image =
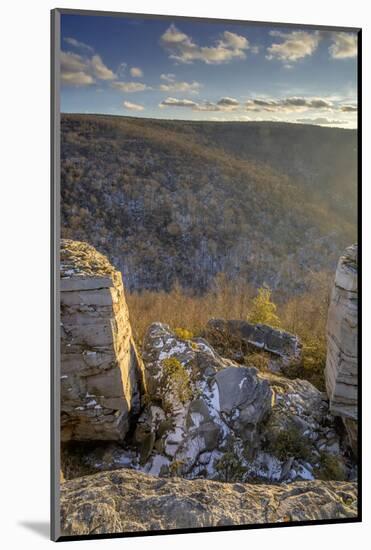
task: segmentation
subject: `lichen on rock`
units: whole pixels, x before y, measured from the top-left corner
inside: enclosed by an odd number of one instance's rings
[[[154,531],[235,525],[244,525],[353,518],[357,517],[357,495],[356,484],[343,482],[303,481],[293,485],[266,485],[231,483],[223,484],[207,480],[162,479],[130,470],[122,469],[79,478],[63,483],[61,490],[61,529],[63,535],[86,535],[112,533]]]

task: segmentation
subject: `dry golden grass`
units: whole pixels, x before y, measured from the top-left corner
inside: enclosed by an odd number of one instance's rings
[[[202,295],[193,295],[186,292],[177,286],[170,292],[161,292],[145,291],[126,294],[135,340],[141,345],[145,332],[150,324],[157,321],[168,324],[173,328],[183,328],[197,335],[205,326],[209,319],[214,318],[237,319],[247,319],[250,305],[255,291],[248,285],[232,285],[227,283],[224,277],[218,277],[214,289]]]
[[[127,293],[127,300],[135,339],[141,348],[145,333],[151,323],[156,322],[166,323],[179,334],[191,334],[197,337],[204,329],[210,318],[239,319],[247,320],[254,309],[255,298],[258,291],[244,282],[229,282],[225,275],[219,275],[216,280],[213,288],[208,292],[201,295],[193,295],[176,286],[170,293],[163,292],[143,291],[139,293]],[[272,294],[272,300],[278,305],[276,310],[280,328],[296,334],[300,337],[303,347],[302,359],[295,365],[291,365],[284,374],[291,378],[302,378],[307,379],[324,392],[324,371],[326,359],[326,325],[329,300],[329,291],[332,280],[325,272],[314,275],[308,292],[294,297]],[[223,355],[228,356],[228,348]]]
[[[236,319],[248,319],[249,315],[253,308],[257,290],[247,283],[239,281],[230,282],[225,275],[221,274],[216,279],[213,288],[208,292],[201,295],[190,294],[178,285],[173,288],[171,292],[161,292],[147,291],[127,293],[127,300],[135,339],[140,344],[149,325],[154,322],[160,322],[168,324],[172,328],[183,328],[197,335],[203,330],[209,319],[213,318]],[[308,292],[294,297],[289,297],[272,293],[272,299],[277,305],[277,313],[282,329],[298,334],[306,342],[320,341],[324,343],[328,305],[329,287],[331,280],[327,274],[322,273],[315,276]]]

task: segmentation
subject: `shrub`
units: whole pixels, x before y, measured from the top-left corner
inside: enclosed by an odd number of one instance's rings
[[[345,476],[344,466],[341,460],[337,457],[331,454],[324,452],[320,453],[319,466],[316,470],[316,477],[324,481],[330,481],[335,480],[339,481],[344,480]]]
[[[302,355],[300,360],[296,364],[292,364],[283,368],[282,371],[285,376],[292,379],[297,378],[308,380],[310,382],[321,391],[325,391],[325,379],[324,374],[326,363],[326,342],[324,338],[313,339],[303,342]]]
[[[194,337],[194,334],[190,331],[184,328],[176,327],[173,331],[177,337],[184,340],[188,340]]]
[[[219,481],[230,482],[238,481],[242,480],[243,476],[246,472],[246,468],[242,465],[241,461],[236,454],[232,451],[228,451],[223,454],[221,458],[215,462],[215,469],[217,473],[217,478]]]
[[[271,300],[271,290],[266,287],[261,287],[258,291],[258,295],[253,299],[252,303],[252,307],[250,313],[248,317],[249,322],[253,324],[265,324],[276,328],[280,326],[280,320],[276,312],[276,306]]]
[[[244,362],[249,366],[255,367],[256,368],[260,371],[264,371],[268,370],[270,359],[270,355],[264,352],[254,352],[249,354],[244,357]]]
[[[192,397],[192,393],[189,374],[177,358],[172,357],[162,360],[163,374],[162,382],[165,391],[169,390],[174,393],[177,398],[183,403],[189,401]]]
[[[178,477],[182,475],[185,463],[183,460],[174,460],[169,467],[169,473],[170,477]]]
[[[279,459],[283,461],[292,457],[298,459],[308,460],[310,456],[310,448],[309,443],[302,435],[298,428],[292,426],[284,430],[279,431],[276,436],[264,444],[264,449],[268,452],[274,455]]]

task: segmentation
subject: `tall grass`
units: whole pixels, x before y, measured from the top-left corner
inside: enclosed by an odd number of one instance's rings
[[[231,284],[224,275],[219,275],[215,280],[214,284],[210,291],[201,295],[196,295],[186,291],[177,285],[169,292],[141,291],[127,294],[127,299],[131,323],[136,341],[141,346],[145,332],[150,324],[157,321],[168,324],[173,328],[183,327],[196,335],[204,328],[209,319],[213,318],[236,319],[246,319],[256,290],[245,282],[238,282]]]
[[[127,293],[127,300],[135,339],[140,344],[149,325],[154,322],[161,322],[170,325],[173,329],[182,327],[197,335],[204,327],[210,318],[238,319],[247,319],[254,306],[254,300],[258,290],[244,281],[230,281],[224,274],[220,274],[215,280],[211,290],[201,295],[196,295],[186,291],[177,285],[169,292],[162,292],[146,291]],[[299,335],[304,342],[320,342],[325,344],[327,314],[329,299],[329,290],[331,279],[326,273],[314,274],[308,291],[297,296],[285,295],[281,293],[272,293],[272,300],[277,304],[277,314],[282,328]]]

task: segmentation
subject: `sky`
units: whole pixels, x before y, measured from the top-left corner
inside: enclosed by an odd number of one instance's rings
[[[357,127],[357,36],[355,32],[314,30],[308,28],[222,22],[208,22],[170,18],[153,19],[69,14],[61,16],[61,111],[73,113],[95,113],[169,119],[227,121],[277,121],[353,128]]]

